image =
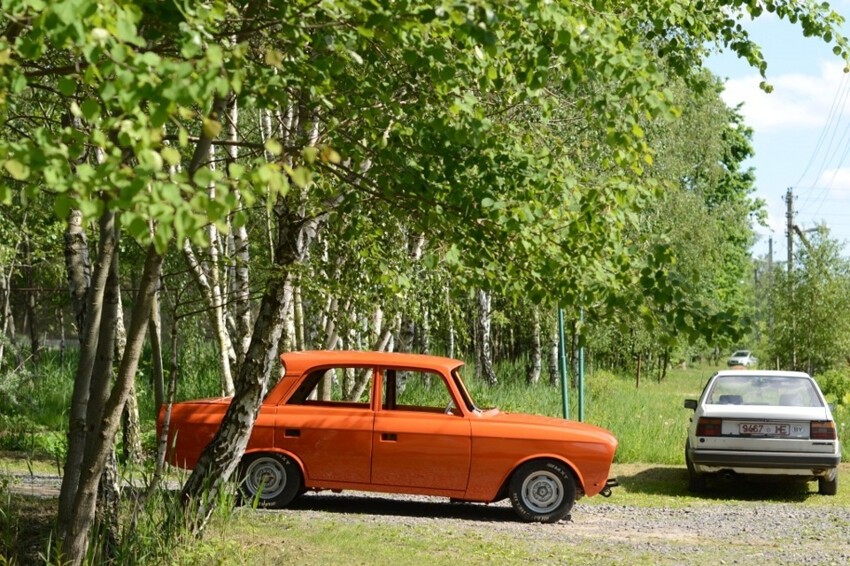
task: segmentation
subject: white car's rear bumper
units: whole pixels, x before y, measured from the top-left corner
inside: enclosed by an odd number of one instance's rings
[[[824,476],[829,474],[837,468],[841,460],[840,454],[769,452],[702,450],[692,450],[689,455],[697,473],[713,473],[730,470],[737,473],[779,475]]]

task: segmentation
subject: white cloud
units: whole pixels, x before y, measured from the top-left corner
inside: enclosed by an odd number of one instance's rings
[[[825,170],[820,176],[816,184],[817,187],[822,187],[826,189],[832,199],[839,200],[850,200],[850,166],[845,166],[837,169]]]
[[[818,66],[819,74],[790,73],[769,77],[769,81],[774,87],[773,93],[767,94],[759,88],[761,77],[757,74],[727,80],[725,90],[722,96],[725,102],[731,106],[744,103],[741,111],[747,124],[757,131],[766,133],[795,128],[815,129],[824,127],[834,103],[844,101],[842,112],[846,115],[850,115],[850,104],[847,104],[847,94],[850,83],[843,71],[843,65],[835,62],[823,62]]]
[[[775,237],[784,233],[786,225],[785,211],[779,207],[773,206],[767,206],[767,226],[756,225],[755,231],[764,237],[771,236]]]

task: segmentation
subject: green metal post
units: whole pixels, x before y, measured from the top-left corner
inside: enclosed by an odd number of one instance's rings
[[[568,385],[567,378],[567,368],[565,348],[564,321],[564,316],[563,309],[559,308],[558,313],[559,350],[560,371],[562,399],[563,415],[565,419],[569,419]]]
[[[578,354],[578,420],[583,423],[584,420],[584,346],[581,344]],[[583,323],[584,319],[584,311],[582,307],[580,310],[580,322]],[[583,329],[583,324],[579,326]]]

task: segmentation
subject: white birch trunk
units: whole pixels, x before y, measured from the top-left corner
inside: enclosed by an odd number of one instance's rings
[[[490,294],[480,288],[477,293],[478,316],[479,328],[477,346],[478,353],[477,357],[479,364],[482,377],[488,385],[496,385],[497,379],[493,368],[492,361],[490,328],[491,328]]]
[[[526,381],[530,384],[538,384],[541,373],[543,353],[541,339],[541,327],[539,311],[535,306],[532,310],[532,320],[531,339],[532,345],[530,354],[531,362],[530,372]]]
[[[247,229],[243,224],[232,228],[229,238],[232,242],[233,253],[232,262],[234,266],[231,281],[231,292],[236,324],[236,346],[237,365],[241,363],[249,346],[252,321],[250,299],[249,270],[250,260],[249,245]],[[238,157],[238,122],[239,116],[237,100],[234,96],[230,109],[228,133],[228,139],[233,143],[228,147],[229,159],[235,162]],[[242,194],[236,190],[237,207],[242,208]]]
[[[89,425],[87,418],[91,379],[96,356],[103,309],[103,298],[113,256],[113,251],[117,245],[115,222],[115,215],[108,210],[100,218],[100,241],[98,247],[98,258],[93,271],[89,288],[86,294],[86,305],[85,326],[81,329],[82,335],[80,354],[73,389],[69,417],[68,446],[60,494],[58,522],[59,539],[64,539],[70,527],[75,509],[74,501],[78,491],[81,467]]]

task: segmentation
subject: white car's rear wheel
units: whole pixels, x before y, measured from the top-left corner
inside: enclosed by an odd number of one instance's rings
[[[837,490],[838,476],[836,472],[832,480],[822,477],[818,478],[818,493],[822,495],[828,495],[832,496],[837,494]]]
[[[685,458],[688,475],[688,489],[692,492],[704,492],[707,486],[707,481],[705,475],[697,473],[689,455],[690,448],[688,440],[685,449]]]

